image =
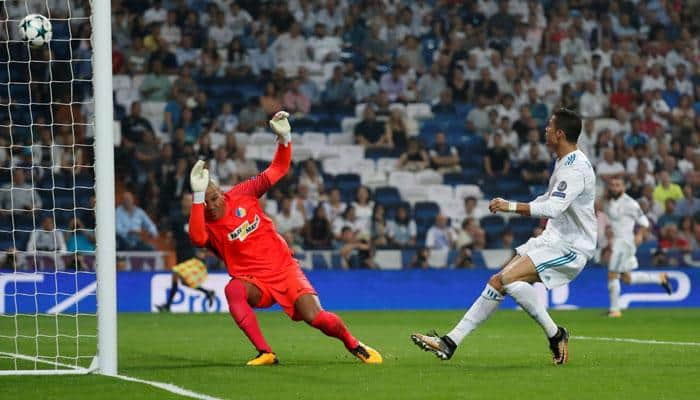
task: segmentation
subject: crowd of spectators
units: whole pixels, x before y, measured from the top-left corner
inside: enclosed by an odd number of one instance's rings
[[[677,0],[599,1],[495,0],[455,1],[331,0],[253,1],[113,0],[113,71],[116,76],[140,77],[139,85],[128,99],[117,99],[116,113],[121,123],[121,143],[116,149],[118,189],[124,193],[119,204],[120,249],[144,249],[163,244],[147,244],[149,235],[168,239],[168,219],[188,194],[188,170],[197,158],[207,159],[213,176],[226,187],[256,174],[263,165],[246,157],[245,145],[237,142],[234,133],[264,131],[270,115],[283,108],[292,114],[294,127],[323,115],[332,118],[360,114],[352,133],[368,154],[376,150],[396,159],[395,169],[416,172],[432,169],[441,174],[460,174],[467,158],[484,157],[478,171],[485,180],[511,180],[537,194],[545,191],[553,158],[544,143],[544,127],[553,108],[564,106],[577,110],[585,121],[579,144],[596,168],[602,198],[609,178],[625,176],[630,194],[639,201],[654,226],[646,240],[657,241],[660,249],[700,250],[700,50],[696,4]],[[374,201],[372,189],[361,185],[351,196],[328,184],[319,163],[309,160],[292,169],[263,201],[289,245],[309,249],[338,249],[346,266],[373,267],[372,252],[381,247],[419,247],[460,250],[460,261],[468,265],[470,249],[511,248],[518,240],[508,228],[494,236],[485,234],[475,198],[464,199],[463,217],[455,221],[438,212],[427,232],[420,232],[410,208],[387,209]],[[253,88],[254,95],[221,99],[209,83],[224,80]],[[428,103],[434,116],[429,122],[411,119],[397,103]],[[142,105],[163,103],[163,126],[154,126],[143,114]],[[465,153],[459,144],[465,137],[483,142],[484,148],[480,154]],[[0,134],[0,164],[9,165],[7,136]],[[602,249],[608,241],[603,201],[599,211]],[[432,121],[457,121],[435,131],[423,129]],[[422,251],[413,264],[420,267],[428,256]],[[73,112],[84,119],[87,111],[79,107]]]

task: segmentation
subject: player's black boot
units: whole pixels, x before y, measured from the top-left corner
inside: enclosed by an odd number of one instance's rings
[[[156,305],[157,310],[160,312],[170,312],[170,305],[168,304],[162,304],[160,305]]]
[[[661,284],[661,285],[667,293],[669,295],[671,295],[673,291],[672,287],[668,278],[668,275],[664,273],[663,276],[663,280]]]
[[[436,356],[442,360],[449,360],[453,355],[457,347],[457,346],[447,335],[440,337],[435,331],[431,331],[426,334],[415,333],[411,335],[412,341],[419,347],[425,351],[433,352]]]
[[[208,306],[208,308],[211,308],[213,305],[216,295],[214,291],[213,290],[209,290],[206,294],[206,298]]]
[[[568,345],[569,333],[567,329],[562,327],[558,327],[558,330],[554,337],[549,338],[549,346],[552,353],[552,360],[555,365],[561,365],[565,364],[568,360]]]

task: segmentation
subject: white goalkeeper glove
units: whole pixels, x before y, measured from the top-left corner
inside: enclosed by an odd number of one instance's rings
[[[205,195],[209,182],[209,172],[205,165],[205,161],[199,159],[192,168],[190,176],[190,183],[193,194],[193,204],[200,204],[205,202]]]
[[[286,146],[291,142],[291,127],[288,120],[289,114],[285,111],[280,111],[275,113],[271,120],[270,119],[269,124],[274,133],[278,136],[278,142]]]

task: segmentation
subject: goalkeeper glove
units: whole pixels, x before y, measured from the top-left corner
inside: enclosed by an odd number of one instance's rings
[[[190,183],[193,194],[193,204],[199,204],[204,203],[205,199],[205,193],[209,183],[209,172],[205,165],[205,161],[201,160],[198,160],[193,167],[191,171],[190,178]]]
[[[286,147],[291,141],[291,127],[288,121],[289,113],[284,111],[280,111],[275,113],[271,120],[270,119],[269,124],[273,131],[278,137],[278,142],[282,144]]]

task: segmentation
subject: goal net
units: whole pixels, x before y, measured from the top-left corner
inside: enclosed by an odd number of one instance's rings
[[[86,1],[64,0],[1,1],[0,8],[0,374],[69,374],[99,371],[102,360],[98,361],[98,343],[105,333],[114,337],[113,299],[103,299],[98,288],[99,272],[111,279],[107,285],[114,285],[114,262],[104,262],[104,254],[113,254],[113,241],[105,240],[106,225],[99,232],[101,219],[113,215],[108,208],[113,206],[113,180],[108,179],[113,166],[98,163],[112,163],[111,154],[105,157],[101,143],[111,140],[111,95],[96,96],[95,93],[111,93],[111,84],[104,85],[111,75],[111,57],[104,63],[93,50],[92,43],[104,43],[93,26],[107,25],[100,34],[109,38],[109,2],[95,1],[95,7],[106,7],[106,12],[95,9]],[[31,47],[20,34],[19,23],[28,14],[39,14],[49,19],[52,33],[50,41],[41,47]],[[104,178],[102,194],[96,192],[96,174],[101,172]],[[102,322],[97,310],[106,312],[112,320],[107,326]],[[115,346],[109,346],[106,356],[114,359]],[[116,373],[116,361],[111,359],[114,369],[107,368],[107,373]],[[106,193],[108,198],[111,189],[112,199],[99,205]],[[100,12],[102,20],[94,20]]]

